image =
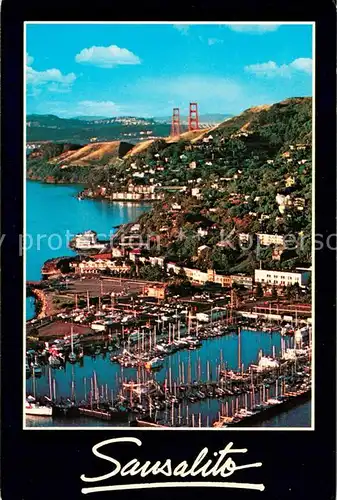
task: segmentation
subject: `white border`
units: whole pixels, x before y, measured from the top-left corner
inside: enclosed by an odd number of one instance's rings
[[[110,25],[119,24],[170,25],[176,24],[189,25],[224,25],[228,24],[251,25],[301,25],[312,26],[312,58],[313,62],[312,81],[312,216],[312,236],[315,236],[315,180],[316,176],[315,159],[315,99],[316,31],[316,23],[303,21],[296,22],[286,21],[269,22],[245,21],[226,22],[222,21],[119,21],[112,22],[101,21],[24,21],[24,46],[23,85],[24,90],[23,103],[24,118],[23,123],[23,136],[24,140],[23,157],[24,170],[23,181],[23,193],[24,211],[23,234],[26,235],[26,52],[26,26],[33,24],[53,24],[82,25],[101,24]],[[26,378],[25,369],[23,368],[23,430],[36,431],[75,430],[106,431],[124,431],[128,429],[140,431],[216,431],[221,429],[214,428],[198,427],[194,428],[184,427],[171,428],[131,427],[124,426],[116,427],[105,426],[77,427],[59,427],[55,426],[45,427],[27,427],[24,410],[26,397]],[[315,314],[315,295],[312,288],[312,385],[311,408],[311,427],[244,427],[222,428],[223,431],[315,431]],[[26,252],[23,252],[23,276],[24,280],[23,293],[23,366],[25,368],[26,347]],[[315,238],[312,237],[312,285],[315,281]]]

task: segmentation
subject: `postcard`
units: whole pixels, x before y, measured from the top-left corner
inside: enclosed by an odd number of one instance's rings
[[[312,396],[315,331],[313,327],[312,286],[316,274],[312,264],[313,158],[313,25],[118,24],[25,23],[26,80],[25,263],[26,302],[25,343],[25,428],[101,427],[188,428],[286,427],[314,428]],[[269,39],[276,53],[287,43],[288,63],[265,62],[261,51],[234,61],[229,78],[223,76],[223,59],[233,43],[245,46],[247,40],[260,47],[262,37]],[[161,57],[147,40],[155,36],[160,47],[170,38],[185,55],[177,63],[174,50],[160,73]],[[84,44],[95,37],[131,38],[131,46]],[[195,52],[190,47],[191,42],[207,61],[201,74],[195,74]],[[51,68],[40,70],[37,62],[48,54],[53,59]],[[59,69],[64,53],[60,49],[60,39],[67,49],[66,71]],[[84,47],[70,55],[72,43],[76,48],[82,38]],[[260,104],[260,94],[269,91],[267,102]],[[47,32],[55,44],[42,44]],[[106,98],[113,84],[113,101]]]
[[[19,369],[17,419],[20,429],[24,480],[12,487],[21,498],[97,496],[101,493],[136,490],[136,495],[169,494],[185,495],[186,488],[226,488],[235,499],[255,494],[267,498],[299,498],[298,491],[319,491],[319,479],[302,477],[313,473],[319,453],[318,433],[329,407],[322,409],[319,392],[329,391],[329,381],[322,378],[322,297],[317,298],[322,276],[320,249],[334,267],[332,236],[321,230],[317,216],[322,201],[317,179],[326,166],[318,163],[316,140],[320,135],[318,111],[320,98],[316,91],[318,58],[315,21],[36,21],[32,18],[21,23],[23,51],[21,71],[23,84],[22,136],[22,230],[18,245],[21,273],[22,304]],[[333,475],[321,491],[331,492]]]

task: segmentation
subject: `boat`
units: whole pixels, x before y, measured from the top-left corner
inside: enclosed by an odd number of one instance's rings
[[[42,416],[51,417],[52,415],[52,407],[37,404],[33,402],[28,402],[30,401],[26,400],[25,409],[25,414],[27,415],[38,416]]]
[[[162,367],[163,363],[163,361],[159,358],[153,358],[145,363],[145,368],[150,369],[157,369]]]
[[[74,352],[73,335],[73,326],[71,326],[71,351],[69,355],[68,354],[68,359],[70,363],[75,363],[77,358],[75,353]]]

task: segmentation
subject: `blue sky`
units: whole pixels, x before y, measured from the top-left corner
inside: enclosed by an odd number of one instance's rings
[[[52,114],[67,118],[81,115],[102,116],[117,116],[126,115],[150,117],[171,115],[173,107],[180,107],[181,114],[187,114],[189,101],[198,101],[200,114],[213,113],[236,114],[251,106],[273,103],[292,96],[310,96],[312,92],[312,25],[216,24],[178,24],[30,24],[26,25],[27,74],[27,113]]]

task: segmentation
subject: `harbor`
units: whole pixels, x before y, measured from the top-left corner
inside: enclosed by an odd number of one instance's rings
[[[116,425],[148,426],[153,424],[168,427],[223,427],[251,425],[302,402],[306,398],[310,398],[310,348],[304,344],[294,350],[294,337],[283,335],[279,332],[259,332],[239,329],[235,332],[228,332],[212,338],[198,340],[200,345],[192,349],[188,346],[163,356],[160,365],[154,368],[143,365],[126,367],[117,360],[120,355],[126,356],[125,348],[113,348],[108,339],[103,345],[96,345],[90,354],[84,354],[82,350],[76,361],[67,360],[62,366],[51,368],[50,363],[42,361],[46,354],[38,356],[41,372],[33,370],[27,381],[27,394],[40,402],[41,406],[48,405],[52,410],[51,417],[66,426],[68,418],[85,418],[108,421],[112,427]]]

